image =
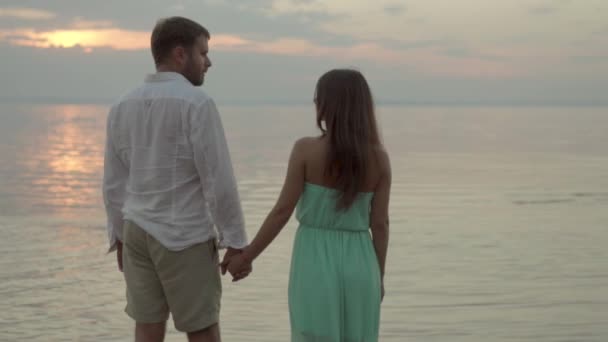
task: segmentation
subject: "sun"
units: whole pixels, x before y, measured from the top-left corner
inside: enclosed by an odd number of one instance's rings
[[[48,45],[53,46],[68,48],[76,46],[96,46],[100,45],[99,39],[99,35],[94,31],[70,30],[61,30],[59,31],[53,31],[42,34]]]

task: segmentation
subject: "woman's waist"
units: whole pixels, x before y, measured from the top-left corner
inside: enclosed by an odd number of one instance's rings
[[[369,231],[369,227],[352,225],[338,225],[332,224],[312,223],[300,222],[299,227],[305,229],[312,229],[330,231],[334,231],[356,233],[365,233]]]

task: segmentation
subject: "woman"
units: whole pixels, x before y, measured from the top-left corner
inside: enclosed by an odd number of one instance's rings
[[[296,217],[300,223],[294,243],[289,284],[289,305],[292,342],[377,342],[381,301],[384,295],[383,281],[388,242],[388,212],[391,177],[389,158],[381,143],[377,127],[372,96],[366,80],[357,70],[332,70],[321,76],[316,87],[315,102],[320,136],[298,139],[291,153],[287,174],[279,199],[249,246],[239,255],[222,263],[223,271],[229,270],[235,281],[246,275],[251,264],[273,240],[288,221],[297,204]]]

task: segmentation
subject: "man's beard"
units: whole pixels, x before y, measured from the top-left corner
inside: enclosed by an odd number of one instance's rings
[[[192,62],[190,62],[186,65],[185,72],[185,77],[195,86],[200,86],[204,83],[204,79],[202,75],[196,71]]]

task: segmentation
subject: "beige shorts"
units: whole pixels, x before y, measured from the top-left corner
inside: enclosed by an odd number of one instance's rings
[[[219,258],[215,240],[201,243],[180,251],[170,251],[133,222],[125,221],[123,231],[123,268],[127,291],[127,304],[125,312],[138,323],[155,323],[167,321],[170,311],[176,329],[183,332],[192,332],[204,329],[219,321],[220,303],[222,291],[221,280],[218,266]]]

